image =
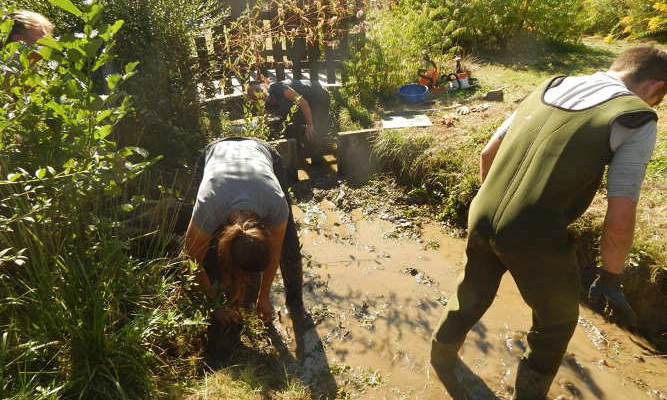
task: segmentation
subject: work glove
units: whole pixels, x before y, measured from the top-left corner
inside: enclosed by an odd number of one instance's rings
[[[617,312],[621,314],[622,319],[628,322],[629,326],[637,326],[637,318],[636,314],[629,304],[625,296],[622,291],[621,284],[620,274],[615,274],[598,267],[598,275],[589,288],[589,300],[598,304],[604,297],[613,309]]]

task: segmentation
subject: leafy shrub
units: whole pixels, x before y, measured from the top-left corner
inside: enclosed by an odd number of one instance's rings
[[[117,33],[117,44],[113,51],[115,59],[96,72],[95,78],[98,87],[103,86],[104,76],[121,71],[122,65],[139,60],[141,66],[133,78],[124,82],[124,90],[133,96],[135,107],[119,124],[115,131],[117,141],[123,145],[144,147],[150,154],[161,154],[166,157],[160,162],[161,169],[172,171],[191,161],[203,146],[205,141],[205,134],[200,123],[200,105],[197,90],[197,81],[191,70],[190,61],[194,52],[193,37],[207,22],[207,11],[214,0],[182,1],[170,0],[99,0],[94,3],[105,6],[99,17],[108,23],[118,20],[124,20],[124,28]],[[13,8],[26,8],[44,14],[56,24],[56,35],[84,28],[81,20],[50,3],[41,0],[10,1]],[[83,7],[89,2],[85,0],[72,0],[73,5]]]
[[[664,1],[628,0],[617,1],[601,0],[584,0],[584,6],[587,11],[582,18],[585,29],[590,33],[599,33],[607,35],[607,40],[612,40],[620,38],[634,38],[652,37],[664,41],[667,36],[667,5]]]
[[[190,63],[193,53],[193,37],[206,22],[206,8],[214,1],[208,0],[189,1],[169,0],[115,0],[106,2],[105,20],[125,20],[124,28],[118,34],[118,45],[114,53],[119,58],[113,67],[137,60],[142,65],[136,76],[125,84],[124,89],[133,96],[137,112],[128,116],[119,127],[118,141],[126,145],[143,147],[152,154],[164,155],[159,168],[171,170],[181,167],[195,159],[205,142],[205,135],[200,124],[200,106],[197,89],[197,80],[191,70]]]
[[[126,186],[152,164],[140,147],[119,147],[111,140],[120,121],[131,109],[131,99],[121,88],[135,73],[136,62],[124,65],[121,74],[109,74],[105,80],[110,91],[105,95],[96,93],[93,75],[109,61],[113,43],[122,21],[105,24],[100,17],[104,9],[96,4],[78,8],[67,0],[51,0],[81,20],[81,34],[64,34],[59,40],[49,37],[40,40],[42,61],[32,66],[29,59],[34,50],[13,42],[0,49],[0,62],[14,71],[0,75],[0,175],[0,241],[3,245],[0,255],[0,397],[39,399],[55,398],[108,399],[156,397],[154,375],[168,375],[191,366],[174,355],[195,354],[202,313],[184,293],[194,274],[162,259],[137,260],[128,252],[133,240],[124,235],[124,211],[141,204],[144,198],[125,196]],[[0,39],[5,40],[11,28],[10,19],[0,24]]]
[[[358,97],[362,104],[373,105],[379,100],[385,100],[393,94],[397,86],[417,80],[416,73],[425,54],[430,54],[436,62],[443,61],[445,53],[448,57],[462,48],[456,46],[458,38],[463,32],[458,23],[448,16],[448,10],[444,6],[430,7],[426,4],[414,7],[411,1],[404,0],[387,9],[370,10],[366,23],[369,28],[365,40],[355,44],[356,48],[351,54],[351,59],[345,63],[346,72],[350,78],[345,89],[351,94]]]

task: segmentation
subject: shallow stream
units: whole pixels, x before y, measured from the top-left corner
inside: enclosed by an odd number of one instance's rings
[[[429,364],[430,334],[455,286],[463,266],[465,240],[451,234],[445,227],[412,212],[413,206],[396,203],[381,185],[352,191],[344,186],[332,187],[293,206],[303,248],[306,304],[316,324],[316,333],[324,348],[324,356],[341,392],[350,398],[371,399],[450,399]],[[574,399],[667,399],[667,358],[654,352],[645,340],[607,322],[600,316],[582,306],[579,324],[549,395],[557,400]],[[506,273],[493,305],[469,334],[461,354],[468,368],[484,381],[467,378],[466,384],[473,399],[511,399],[517,362],[526,347],[526,332],[530,326],[530,311],[523,301],[510,275]],[[283,310],[280,320],[287,337],[293,333]],[[303,371],[315,383],[317,367],[312,371]],[[360,199],[366,191],[374,194],[374,200]],[[276,296],[277,307],[284,296]]]

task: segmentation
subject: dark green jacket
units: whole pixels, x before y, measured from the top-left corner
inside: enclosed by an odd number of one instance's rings
[[[511,251],[529,248],[544,248],[561,249],[568,246],[569,240],[567,226],[583,213],[590,204],[600,184],[605,168],[612,158],[609,142],[612,121],[617,120],[629,127],[645,123],[649,119],[658,119],[655,111],[639,98],[633,95],[618,96],[588,109],[576,111],[563,109],[544,103],[543,97],[546,90],[560,83],[562,76],[551,80],[527,97],[518,108],[516,116],[497,153],[486,179],[471,205],[468,223],[469,232],[490,240],[499,251]]]

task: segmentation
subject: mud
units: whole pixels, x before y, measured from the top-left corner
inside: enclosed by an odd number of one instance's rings
[[[338,398],[383,399],[450,399],[429,365],[430,334],[455,286],[464,261],[464,240],[431,220],[388,180],[374,182],[365,187],[351,188],[329,179],[314,190],[312,183],[294,187],[300,202],[292,207],[299,225],[304,257],[305,299],[315,327],[310,331],[305,357],[316,348],[322,355],[310,359],[301,373],[317,392],[317,375],[324,373],[323,366],[336,379]],[[578,326],[550,393],[554,399],[664,399],[667,394],[667,358],[654,353],[644,340],[608,322],[588,309],[582,308]],[[519,358],[526,348],[526,332],[530,325],[530,312],[508,273],[503,279],[494,304],[468,336],[460,355],[470,371],[483,379],[470,381],[469,388],[475,399],[511,399],[516,366]],[[291,326],[281,307],[280,325],[286,337],[294,337]],[[288,340],[288,345],[293,352],[297,343]],[[274,297],[278,307],[283,296]]]

